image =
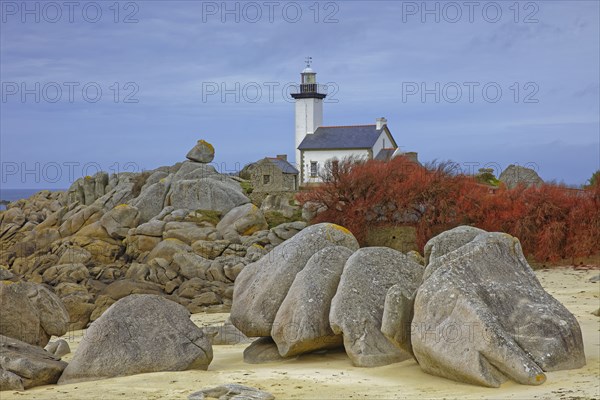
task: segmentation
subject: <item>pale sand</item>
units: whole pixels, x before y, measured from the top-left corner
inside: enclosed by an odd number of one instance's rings
[[[536,273],[545,288],[575,314],[583,331],[587,365],[582,369],[547,373],[547,382],[540,386],[526,386],[508,382],[497,389],[462,384],[425,374],[413,360],[378,368],[354,368],[344,353],[306,355],[296,360],[260,365],[248,365],[243,362],[242,353],[245,345],[227,346],[214,346],[214,359],[208,371],[163,372],[66,385],[53,385],[34,388],[24,392],[0,392],[1,400],[18,398],[45,399],[186,399],[191,392],[225,383],[238,383],[256,387],[271,392],[278,399],[349,399],[372,398],[386,399],[399,398],[438,398],[543,399],[600,398],[600,318],[590,314],[600,306],[600,283],[589,283],[590,277],[597,275],[600,271],[579,271],[564,268],[548,271],[540,271]],[[196,314],[191,317],[197,325],[221,323],[227,318],[227,314]],[[71,347],[75,351],[83,331],[77,331],[69,338]],[[65,357],[66,362],[70,360],[71,354]]]

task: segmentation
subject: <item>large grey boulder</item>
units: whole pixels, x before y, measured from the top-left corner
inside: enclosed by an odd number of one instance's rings
[[[282,356],[287,357],[317,350],[339,347],[344,343],[341,335],[335,335],[330,327],[329,316],[331,301],[335,294],[346,262],[354,251],[342,246],[332,246],[323,249],[313,255],[308,261],[304,269],[298,273],[278,311],[275,318],[271,335],[278,347],[279,352]]]
[[[42,285],[29,282],[8,283],[0,281],[0,303],[2,308],[0,322],[0,334],[37,346],[43,347],[47,344],[51,336],[60,336],[65,334],[69,327],[69,315],[59,297]]]
[[[527,187],[536,186],[541,186],[544,182],[534,169],[528,168],[516,165],[511,164],[500,174],[499,179],[501,182],[505,183],[508,188],[511,189],[521,184]]]
[[[583,367],[585,360],[581,331],[577,320],[566,308],[543,289],[524,257],[518,239],[504,233],[483,233],[461,247],[430,262],[425,271],[423,284],[418,290],[414,306],[412,349],[423,371],[458,381],[496,388],[508,378],[522,384],[539,385],[546,380],[544,372]]]
[[[460,226],[444,232],[430,239],[425,245],[424,249],[425,265],[428,265],[430,261],[457,249],[462,246],[470,242],[477,236],[487,231],[471,226]]]
[[[385,299],[388,290],[395,285],[400,285],[408,292],[415,291],[422,278],[423,268],[401,252],[386,247],[370,247],[358,249],[347,261],[336,294],[331,302],[330,319],[331,327],[334,333],[343,335],[346,352],[355,366],[368,367],[379,366],[402,361],[410,357],[410,355],[394,345],[382,334],[381,330]]]
[[[202,163],[208,163],[212,162],[214,158],[215,150],[213,146],[209,143],[203,140],[198,140],[197,144],[187,153],[186,158],[192,161]]]
[[[161,371],[178,371],[192,369],[207,369],[212,359],[212,347],[209,339],[189,318],[190,314],[183,306],[159,296],[153,295],[131,295],[115,303],[89,327],[84,338],[75,353],[71,361],[59,380],[58,384]]]
[[[226,213],[235,207],[251,202],[242,192],[240,188],[221,180],[209,178],[197,179],[181,180],[173,183],[167,198],[166,205],[170,205],[177,209],[208,210],[218,211],[222,213]]]
[[[67,363],[59,360],[61,359],[41,348],[4,335],[0,335],[0,391],[11,390],[22,390],[37,386],[56,383],[67,365]]]
[[[308,227],[284,243],[274,249],[255,263],[247,265],[236,278],[231,313],[232,323],[245,334],[252,337],[270,336],[276,314],[295,278],[297,273],[303,269],[312,255],[324,248],[332,246],[343,246],[355,251],[359,246],[357,241],[350,231],[338,225],[327,223],[323,223]]]

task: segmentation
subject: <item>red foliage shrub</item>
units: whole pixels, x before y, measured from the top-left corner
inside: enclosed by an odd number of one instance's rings
[[[600,248],[600,186],[596,185],[585,190],[574,190],[555,185],[546,184],[540,187],[492,188],[478,183],[470,176],[454,173],[452,164],[443,164],[433,168],[425,168],[399,156],[389,162],[346,160],[328,170],[324,184],[297,195],[300,203],[313,202],[325,211],[318,214],[312,222],[332,222],[345,226],[353,232],[359,241],[364,244],[368,228],[379,225],[411,225],[416,227],[418,246],[422,248],[427,240],[445,230],[461,225],[473,225],[489,231],[502,231],[518,237],[526,254],[540,261],[589,256],[597,254]]]

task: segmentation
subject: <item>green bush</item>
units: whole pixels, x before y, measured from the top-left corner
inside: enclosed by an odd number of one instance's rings
[[[252,183],[247,181],[239,182],[242,189],[246,195],[250,195],[253,191],[253,187]]]

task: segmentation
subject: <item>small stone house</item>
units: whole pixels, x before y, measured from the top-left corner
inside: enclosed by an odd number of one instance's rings
[[[254,192],[269,193],[298,191],[298,179],[299,171],[291,164],[287,160],[287,155],[279,155],[275,158],[267,157],[253,164],[249,171],[250,173]]]

